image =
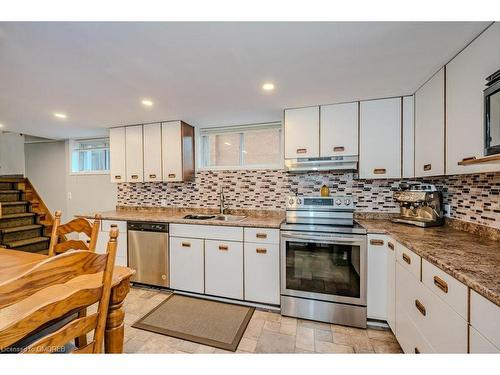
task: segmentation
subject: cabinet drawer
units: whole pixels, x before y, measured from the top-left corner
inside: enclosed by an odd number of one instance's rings
[[[243,242],[205,240],[205,294],[237,299],[243,299]]]
[[[397,318],[396,323],[397,340],[406,354],[429,353],[434,353],[435,351],[419,330],[415,324],[410,318],[408,313],[402,305],[398,305],[396,309]]]
[[[187,291],[198,293],[204,293],[204,241],[200,239],[170,237],[170,285],[172,289]]]
[[[439,297],[452,307],[464,320],[467,320],[468,298],[468,288],[463,284],[454,278],[430,263],[424,259],[422,259],[422,282]]]
[[[427,288],[424,284],[420,282],[406,269],[398,263],[396,267],[396,278],[398,293],[396,298],[399,308],[404,308],[408,313],[409,317],[432,347],[439,353],[467,353],[467,322],[459,315],[447,304]],[[400,319],[396,316],[396,322]]]
[[[500,353],[500,349],[498,348],[489,341],[480,333],[476,329],[469,325],[469,336],[470,346],[469,353],[474,354],[496,354]]]
[[[480,295],[476,292],[471,290],[470,297],[470,324],[477,330],[487,339],[498,348],[500,348],[500,307]]]
[[[171,224],[169,229],[171,236],[187,237],[219,240],[232,241],[243,241],[243,228],[239,227],[205,225],[177,224]]]
[[[280,297],[279,262],[279,245],[275,244],[266,244],[244,243],[244,264],[245,296],[245,300],[249,301],[274,304],[278,305],[280,302]]]
[[[421,275],[421,257],[416,254],[399,243],[396,243],[396,259],[403,267],[409,271],[419,280]]]
[[[110,230],[112,225],[116,225],[119,231],[119,236],[126,236],[127,230],[127,223],[128,222],[124,221],[123,221],[101,220],[101,231],[105,232],[109,232]]]
[[[244,242],[262,243],[279,244],[280,234],[278,229],[256,228],[244,228]]]

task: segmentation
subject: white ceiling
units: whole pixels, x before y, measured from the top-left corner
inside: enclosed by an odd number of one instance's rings
[[[195,126],[216,126],[281,120],[283,108],[410,94],[488,25],[482,22],[436,23],[411,22],[399,23],[380,22],[346,23],[165,23],[0,23],[0,123],[4,124],[4,129],[38,136],[61,138],[98,135],[113,126],[173,119],[182,119]],[[262,92],[261,85],[267,81],[275,82],[276,88],[272,93]],[[142,107],[141,98],[150,98],[155,102],[152,108]],[[65,120],[56,120],[52,112],[65,112],[69,117]]]

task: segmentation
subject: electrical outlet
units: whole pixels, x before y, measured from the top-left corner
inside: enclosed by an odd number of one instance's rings
[[[444,207],[444,214],[446,217],[450,217],[451,215],[451,205],[449,204],[445,204]]]

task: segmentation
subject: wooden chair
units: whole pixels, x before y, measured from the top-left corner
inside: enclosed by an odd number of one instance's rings
[[[27,337],[36,337],[31,343],[20,349],[21,353],[49,353],[56,352],[77,337],[93,331],[93,340],[88,344],[70,351],[74,353],[99,353],[103,352],[104,331],[109,303],[117,244],[118,230],[116,227],[111,229],[106,255],[83,250],[72,251],[49,258],[37,264],[20,276],[0,284],[0,350],[16,351],[16,344]],[[69,316],[74,317],[55,331],[40,336],[40,332],[46,331],[45,326]],[[98,301],[98,308],[96,313],[77,319],[74,313],[84,307],[91,306]]]
[[[101,215],[95,215],[94,223],[92,225],[86,218],[80,218],[74,219],[67,223],[61,225],[61,211],[56,211],[55,214],[49,247],[49,256],[53,256],[70,250],[88,250],[94,252],[97,242],[101,219]],[[65,236],[71,233],[84,233],[90,238],[88,244],[81,240],[67,240]]]

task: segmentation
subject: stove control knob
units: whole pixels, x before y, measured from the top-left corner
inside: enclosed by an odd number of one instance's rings
[[[335,202],[335,204],[340,206],[342,203],[343,202],[339,199],[336,199]]]
[[[302,203],[300,198],[297,198],[297,204],[301,205],[300,204]]]
[[[351,202],[351,200],[349,199],[345,199],[345,201],[344,202],[346,206],[349,206]]]
[[[288,205],[293,205],[294,203],[294,199],[292,198],[290,198],[288,202],[290,204]]]

